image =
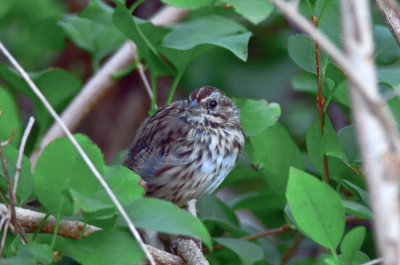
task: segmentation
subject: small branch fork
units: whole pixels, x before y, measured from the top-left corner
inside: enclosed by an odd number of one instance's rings
[[[320,119],[321,139],[323,138],[325,131],[325,99],[323,95],[323,91],[321,74],[320,57],[320,50],[319,46],[317,42],[315,42],[316,67],[317,77],[318,90],[317,101],[317,108],[319,113]],[[329,183],[329,175],[328,160],[326,154],[325,155],[324,153],[323,158],[324,182],[325,181],[328,185]],[[312,15],[312,21],[315,27],[318,28],[318,21],[316,17]]]

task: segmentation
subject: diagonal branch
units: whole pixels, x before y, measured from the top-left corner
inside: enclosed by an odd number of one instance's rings
[[[147,248],[146,248],[142,239],[139,233],[130,219],[126,212],[117,198],[109,186],[103,178],[90,159],[86,153],[80,145],[66,126],[63,121],[38,88],[33,82],[25,71],[8,51],[0,41],[0,51],[3,53],[13,66],[21,75],[30,88],[39,99],[45,107],[49,113],[55,120],[59,124],[61,128],[76,150],[105,191],[121,215],[124,220],[127,224],[129,229],[136,240],[141,247],[145,254],[151,265],[155,264],[155,263]]]

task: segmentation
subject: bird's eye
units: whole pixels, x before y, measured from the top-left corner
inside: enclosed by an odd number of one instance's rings
[[[215,100],[211,100],[209,103],[209,107],[213,109],[214,108],[217,106],[217,101]]]

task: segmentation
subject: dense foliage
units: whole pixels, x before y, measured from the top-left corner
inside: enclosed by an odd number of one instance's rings
[[[77,96],[88,76],[98,71],[105,60],[127,40],[135,42],[138,52],[138,60],[125,70],[114,74],[114,78],[121,81],[135,74],[138,64],[142,63],[147,71],[154,95],[150,107],[140,111],[152,113],[157,107],[188,94],[191,89],[207,84],[218,87],[234,98],[241,111],[241,122],[246,138],[245,152],[236,167],[223,183],[218,194],[205,197],[198,201],[199,219],[168,202],[143,197],[144,192],[139,183],[140,177],[120,165],[123,150],[112,163],[106,164],[103,152],[86,136],[77,133],[76,138],[117,196],[138,228],[196,237],[202,240],[208,251],[207,258],[211,264],[315,264],[315,259],[321,264],[360,264],[376,258],[371,227],[371,213],[368,196],[360,167],[362,163],[358,152],[345,76],[321,50],[320,63],[323,88],[325,121],[321,124],[316,105],[317,83],[315,44],[285,21],[267,0],[238,1],[234,0],[163,0],[164,4],[192,10],[185,20],[171,27],[156,27],[147,20],[130,15],[133,11],[139,16],[146,1],[112,1],[90,0],[85,8],[77,13],[68,12],[69,1],[0,1],[0,40],[9,48],[56,110],[61,113],[71,100]],[[47,111],[15,70],[4,61],[0,66],[0,141],[13,140],[2,148],[6,168],[0,167],[0,188],[6,198],[8,188],[6,174],[13,180],[18,150],[27,117],[32,114],[37,120],[25,151],[17,193],[17,206],[24,207],[37,199],[41,207],[34,210],[55,216],[59,220],[79,220],[104,230],[78,240],[67,239],[56,235],[28,234],[28,244],[23,245],[20,238],[9,231],[0,264],[48,264],[52,262],[92,264],[137,264],[144,261],[144,255],[105,192],[66,138],[57,139],[46,146],[32,171],[28,156],[37,148],[53,121]],[[375,59],[381,89],[398,120],[400,120],[400,100],[394,88],[400,84],[400,51],[390,32],[380,19],[378,13],[374,14]],[[299,6],[306,17],[316,16],[321,30],[340,47],[342,39],[338,0],[302,0]],[[64,52],[73,49],[86,58],[71,57],[76,63],[60,64],[60,58],[67,58]],[[282,233],[273,233],[249,241],[247,235],[256,235],[271,228],[281,228]],[[113,126],[107,125],[104,130],[113,130]],[[56,64],[65,68],[52,68]],[[323,181],[327,174],[328,184]]]

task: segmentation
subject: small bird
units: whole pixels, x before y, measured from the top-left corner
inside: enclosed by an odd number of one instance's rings
[[[244,136],[240,125],[239,110],[228,96],[217,88],[209,87],[202,87],[191,92],[188,100],[176,101],[160,109],[152,116],[144,120],[137,132],[133,144],[123,164],[141,176],[146,183],[147,187],[146,195],[170,201],[180,206],[186,204],[189,200],[196,199],[215,190],[234,167],[242,151],[244,143]]]

